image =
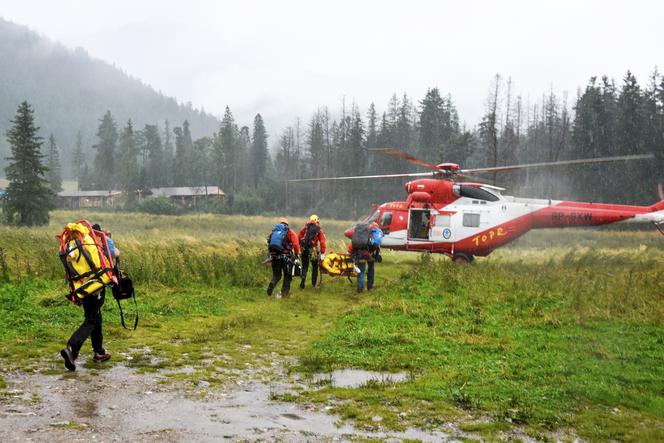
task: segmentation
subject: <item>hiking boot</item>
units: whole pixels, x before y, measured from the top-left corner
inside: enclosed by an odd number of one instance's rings
[[[271,283],[268,286],[267,291],[267,295],[270,296],[271,296],[275,287],[275,285]]]
[[[305,279],[301,280],[300,287],[300,289],[304,289],[305,287],[305,280],[303,280]]]
[[[95,351],[93,358],[94,361],[99,362],[104,362],[110,360],[111,356],[111,355],[105,352],[101,353],[96,353]]]
[[[66,368],[70,371],[75,371],[76,369],[75,361],[77,356],[73,351],[69,345],[60,351],[60,355],[64,360],[64,364]]]
[[[357,288],[357,293],[361,293],[365,290],[363,288]]]

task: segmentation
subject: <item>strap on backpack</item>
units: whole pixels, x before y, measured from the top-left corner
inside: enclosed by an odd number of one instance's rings
[[[137,302],[136,301],[135,294],[132,290],[132,298],[134,302],[136,315],[134,323],[133,330],[136,330],[137,328],[138,321],[139,317],[138,312]],[[116,298],[116,302],[117,302],[120,314],[121,319],[121,323],[124,329],[130,329],[126,327],[124,313],[119,299]]]

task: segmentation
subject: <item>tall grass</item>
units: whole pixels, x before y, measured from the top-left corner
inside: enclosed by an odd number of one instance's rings
[[[136,281],[159,285],[176,286],[198,283],[212,286],[227,283],[240,286],[253,286],[258,284],[255,270],[265,255],[265,240],[276,220],[267,217],[227,216],[200,214],[185,216],[158,216],[145,214],[127,213],[57,211],[52,214],[50,226],[41,228],[24,228],[0,227],[0,279],[17,282],[27,277],[58,280],[63,278],[63,267],[57,255],[58,243],[54,237],[61,232],[66,223],[85,218],[111,232],[118,248],[122,251],[121,266],[127,270]],[[342,246],[342,233],[351,223],[324,220],[324,229],[338,247]],[[305,223],[306,219],[296,218],[291,220],[291,226],[296,230]]]

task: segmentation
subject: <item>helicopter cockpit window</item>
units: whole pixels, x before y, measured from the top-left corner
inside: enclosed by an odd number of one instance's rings
[[[375,212],[364,221],[364,223],[370,224],[377,221],[380,215],[380,211],[376,210]]]
[[[472,186],[464,185],[458,185],[454,187],[454,192],[461,197],[465,197],[473,199],[489,201],[491,202],[499,200],[499,197],[492,193],[484,189]]]
[[[392,222],[392,213],[390,212],[384,212],[382,216],[379,223],[380,226],[385,227],[390,226]]]

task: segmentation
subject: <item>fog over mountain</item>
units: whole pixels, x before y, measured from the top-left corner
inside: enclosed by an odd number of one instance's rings
[[[95,142],[95,131],[104,112],[110,110],[118,124],[123,126],[130,118],[138,129],[146,124],[160,123],[168,119],[172,127],[188,119],[194,138],[211,134],[219,129],[219,120],[215,117],[165,95],[119,69],[90,55],[83,48],[70,49],[25,27],[0,18],[0,58],[2,65],[0,72],[0,135],[0,166],[4,165],[8,150],[4,135],[20,102],[26,100],[34,107],[37,123],[41,128],[40,134],[45,138],[52,132],[65,156],[72,150],[79,130],[89,160],[93,155],[90,148]]]

